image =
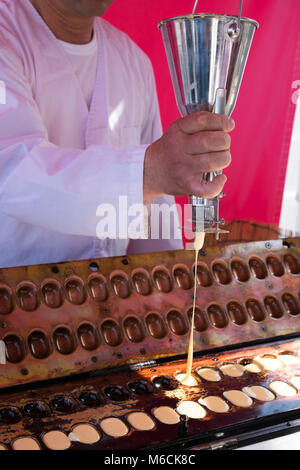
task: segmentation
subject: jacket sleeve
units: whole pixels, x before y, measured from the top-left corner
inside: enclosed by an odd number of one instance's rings
[[[98,221],[97,208],[100,203],[118,207],[119,195],[127,196],[129,205],[143,203],[143,168],[146,145],[123,148],[102,145],[92,146],[85,150],[58,147],[48,140],[48,135],[32,93],[32,87],[26,75],[21,57],[9,42],[0,35],[0,80],[5,88],[5,101],[3,88],[1,94],[4,104],[0,104],[0,212],[26,223],[67,234],[90,236],[95,236]]]

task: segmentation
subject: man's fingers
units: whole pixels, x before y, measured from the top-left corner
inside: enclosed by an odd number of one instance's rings
[[[178,120],[177,124],[180,130],[184,133],[188,134],[192,134],[197,133],[203,131],[224,131],[229,132],[233,130],[235,126],[235,124],[233,120],[227,116],[204,111],[192,114]]]
[[[214,172],[225,169],[230,165],[231,161],[231,155],[230,151],[219,152],[199,155],[190,157],[190,161],[186,170],[192,175],[199,175],[202,173],[210,172]]]
[[[223,174],[216,176],[212,182],[207,182],[195,178],[191,183],[190,187],[191,191],[190,194],[204,198],[213,198],[220,194],[228,178]]]
[[[223,151],[229,150],[231,143],[231,139],[230,135],[226,132],[222,131],[216,131],[212,132],[204,131],[199,133],[187,136],[186,134],[184,137],[184,145],[187,153],[191,155]]]

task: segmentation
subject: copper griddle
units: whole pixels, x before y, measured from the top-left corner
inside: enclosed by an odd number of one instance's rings
[[[126,420],[126,415],[134,409],[151,413],[153,408],[162,405],[175,406],[182,399],[197,399],[211,394],[221,396],[225,389],[240,389],[250,384],[267,386],[275,378],[288,381],[291,375],[300,375],[300,366],[286,367],[279,371],[264,371],[259,374],[244,373],[240,378],[224,377],[217,383],[208,383],[202,379],[197,387],[186,388],[174,380],[175,372],[184,371],[192,303],[194,254],[191,250],[150,254],[4,269],[0,270],[0,338],[6,343],[7,363],[1,366],[0,388],[0,441],[9,448],[13,439],[19,436],[34,436],[43,448],[42,434],[52,429],[60,429],[69,434],[74,424],[91,422],[101,432],[102,438],[94,447],[73,442],[71,448],[126,449],[151,448],[158,446],[210,441],[226,429],[249,426],[257,419],[270,419],[283,414],[298,414],[300,394],[293,397],[278,397],[270,403],[256,402],[248,410],[230,406],[230,413],[218,414],[208,411],[203,420],[188,420],[187,428],[183,430],[182,424],[170,426],[157,422],[153,431],[142,432],[130,429],[128,436],[116,439],[106,436],[99,427],[102,417],[115,416]],[[259,354],[277,355],[284,351],[297,355],[300,348],[300,282],[300,237],[209,248],[201,252],[197,272],[197,308],[195,322],[195,369],[203,365],[216,367],[225,362],[239,362],[246,357],[250,360]],[[168,376],[176,387],[172,390],[158,389],[153,381],[157,376]],[[28,412],[28,405],[36,403],[46,410],[43,416]],[[95,402],[82,400],[83,393],[91,393],[98,397]],[[117,395],[107,393],[107,386],[118,388]]]

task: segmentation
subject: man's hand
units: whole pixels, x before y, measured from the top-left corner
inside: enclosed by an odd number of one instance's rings
[[[212,182],[208,183],[203,180],[203,173],[224,170],[231,162],[230,146],[231,140],[228,133],[233,130],[235,126],[234,121],[224,115],[219,115],[208,112],[199,112],[177,120],[171,125],[161,138],[148,147],[145,157],[144,170],[144,199],[148,200],[165,194],[177,196],[192,195],[208,198],[212,198],[218,195],[222,190],[227,178],[224,174],[216,176]]]

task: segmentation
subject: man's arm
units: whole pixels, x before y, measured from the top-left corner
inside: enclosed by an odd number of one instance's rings
[[[183,248],[182,236],[176,208],[174,208],[175,202],[175,198],[169,195],[165,195],[148,202],[147,206],[149,215],[148,221],[150,238],[146,239],[130,240],[128,248],[128,254],[162,251],[181,249]],[[148,113],[142,131],[141,142],[144,144],[154,142],[162,136],[162,127],[154,74],[149,60],[149,68],[147,88]],[[155,204],[163,209],[165,207],[168,213],[167,205],[171,209],[170,216],[164,222],[161,213],[156,217],[153,210],[152,215],[152,226],[151,223],[151,203]],[[162,226],[163,222],[170,225],[170,236],[166,237],[162,230]],[[156,232],[158,237],[151,240],[151,229],[152,235]],[[168,230],[166,232],[168,236]]]
[[[26,78],[20,56],[5,39],[0,36],[0,79],[6,83],[6,104],[0,104],[0,211],[23,222],[60,232],[65,234],[95,236],[99,219],[96,215],[97,206],[101,203],[108,203],[117,208],[119,195],[128,196],[128,205],[143,202],[143,167],[146,145],[120,149],[109,146],[93,146],[83,151],[75,148],[65,148],[59,147],[50,142],[37,105],[32,94],[30,83]]]
[[[165,195],[178,195],[193,194],[205,197],[212,197],[220,192],[225,182],[225,175],[219,175],[212,183],[202,184],[201,177],[203,172],[224,169],[230,162],[230,139],[228,133],[234,127],[227,117],[213,115],[209,113],[199,113],[179,120],[172,124],[164,135],[149,146],[144,145],[119,149],[109,146],[96,145],[83,150],[59,147],[48,141],[47,132],[31,92],[30,84],[26,79],[21,60],[16,52],[8,49],[4,41],[0,49],[0,79],[6,83],[7,103],[0,106],[0,211],[23,222],[66,234],[94,236],[98,220],[96,214],[99,203],[111,204],[114,208],[118,207],[120,194],[128,197],[128,206]]]

